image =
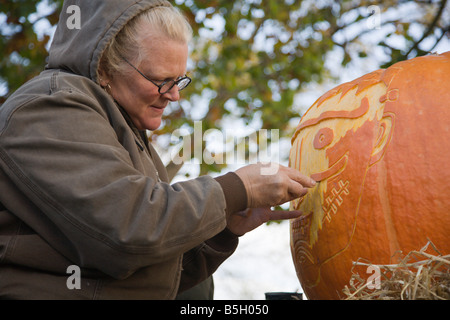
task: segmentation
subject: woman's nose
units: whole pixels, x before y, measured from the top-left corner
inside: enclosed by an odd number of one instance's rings
[[[171,101],[178,101],[180,99],[180,95],[177,84],[176,86],[175,84],[170,90],[162,95]]]

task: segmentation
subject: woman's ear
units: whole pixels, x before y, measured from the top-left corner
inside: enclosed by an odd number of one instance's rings
[[[107,67],[105,62],[103,58],[102,58],[99,65],[97,74],[98,76],[97,83],[103,88],[109,87],[108,86],[112,80],[108,72],[107,71]]]
[[[97,81],[100,86],[104,88],[107,87],[110,82],[109,76],[103,71],[101,70],[100,69],[98,73],[98,77]]]

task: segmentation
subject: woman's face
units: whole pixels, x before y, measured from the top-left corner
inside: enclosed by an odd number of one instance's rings
[[[170,101],[176,101],[180,99],[178,88],[176,85],[166,93],[160,94],[156,85],[146,79],[130,66],[130,72],[123,75],[115,75],[109,82],[111,89],[111,94],[114,98],[125,110],[131,118],[135,126],[140,130],[155,130],[160,126],[163,113],[165,108]],[[159,84],[168,80],[175,80],[180,77],[185,75],[188,55],[188,44],[161,37],[147,36],[142,44],[145,56],[141,64],[134,66],[148,78]]]

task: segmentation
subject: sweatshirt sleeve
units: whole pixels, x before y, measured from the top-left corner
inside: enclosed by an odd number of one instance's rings
[[[189,289],[204,280],[215,272],[220,265],[229,257],[233,254],[238,245],[239,238],[226,228],[222,232],[193,249],[184,254],[183,259],[183,269],[180,282],[179,293]]]
[[[241,179],[234,172],[230,172],[222,176],[217,177],[216,180],[221,186],[224,193],[227,209],[227,213],[233,213],[241,211],[247,209],[247,195],[245,187]]]
[[[226,226],[226,202],[232,203],[230,196],[225,195],[220,183],[211,177],[205,176],[171,185],[157,180],[148,172],[150,160],[140,155],[132,134],[127,133],[127,126],[116,106],[101,97],[102,101],[72,89],[61,89],[18,104],[7,117],[8,122],[0,127],[0,165],[24,197],[32,202],[38,209],[34,215],[23,215],[17,211],[18,217],[24,221],[54,248],[70,260],[82,267],[96,269],[118,279],[125,278],[140,268],[178,257],[221,232]]]
[[[238,237],[226,227],[222,232],[204,242],[204,243],[189,251],[183,255],[183,272],[182,270],[179,292],[180,293],[194,286],[204,280],[215,272],[222,262],[232,255],[238,246]],[[247,199],[246,190],[242,181],[233,171],[214,179],[220,184],[224,193],[226,204],[226,210],[228,214],[244,210],[247,206]]]

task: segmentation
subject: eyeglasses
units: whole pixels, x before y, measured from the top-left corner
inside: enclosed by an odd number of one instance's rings
[[[134,69],[147,80],[154,84],[154,85],[158,87],[158,90],[159,94],[164,94],[171,90],[176,84],[178,88],[178,92],[184,89],[190,84],[192,80],[187,76],[180,77],[175,80],[172,80],[164,81],[160,84],[156,83],[155,81],[150,79],[146,76],[140,71],[132,64],[126,59],[123,56],[122,59]]]

